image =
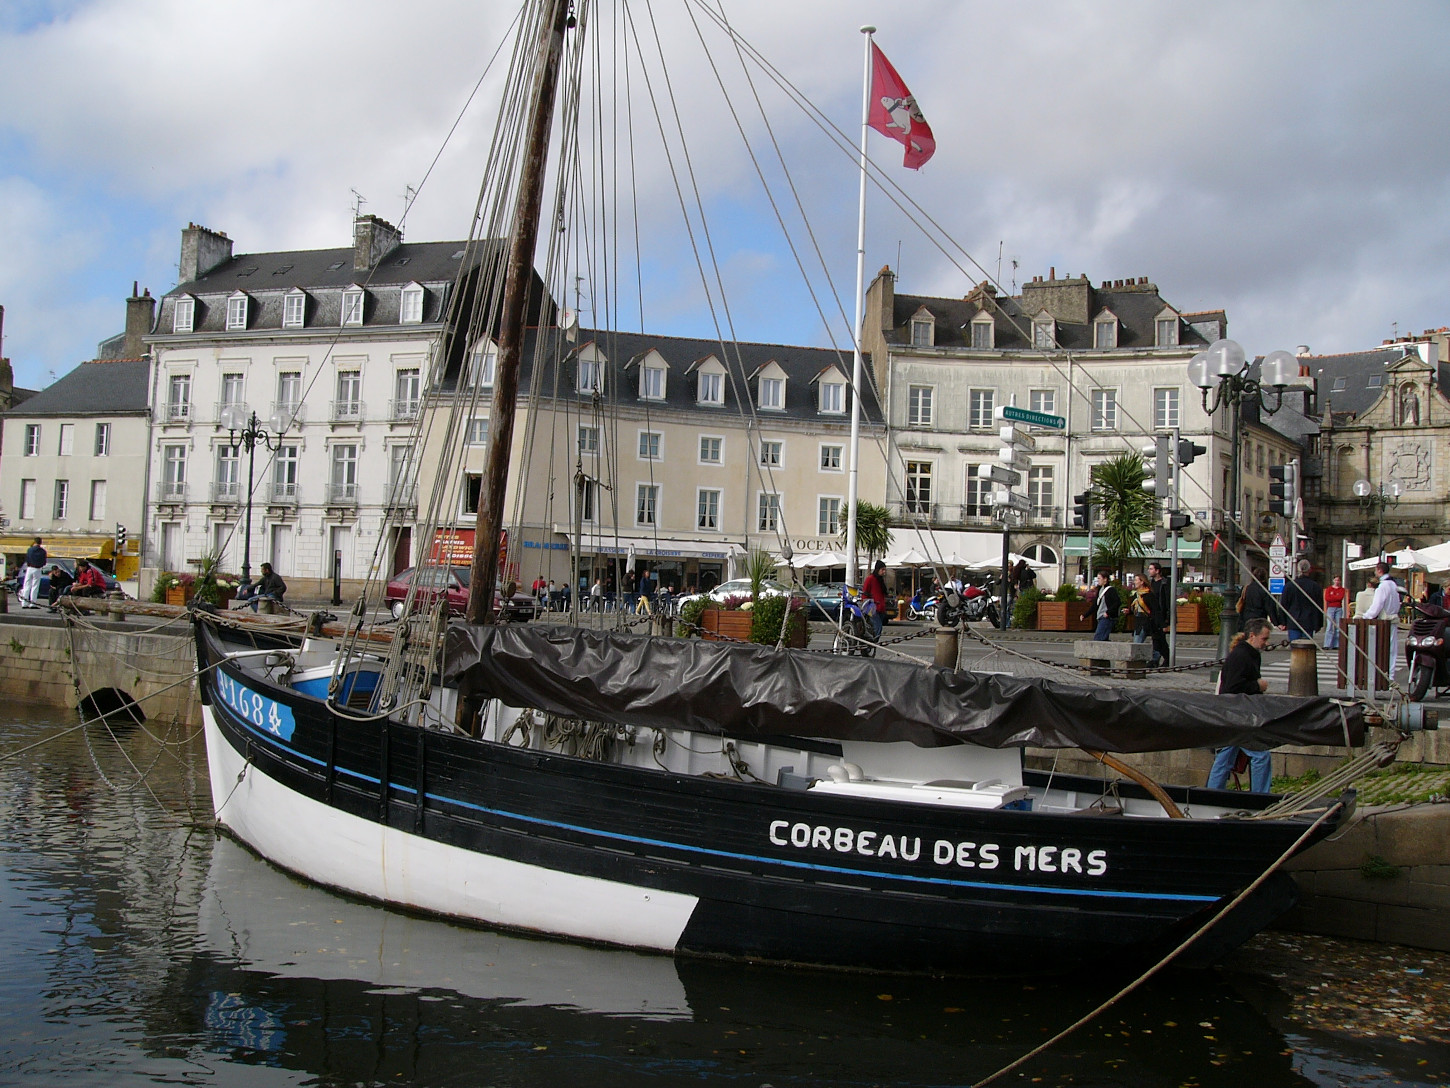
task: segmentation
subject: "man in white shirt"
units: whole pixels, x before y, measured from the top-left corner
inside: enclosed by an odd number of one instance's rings
[[[1393,680],[1398,667],[1398,618],[1401,598],[1398,586],[1390,574],[1390,568],[1388,564],[1381,562],[1376,565],[1378,582],[1371,605],[1363,614],[1363,618],[1390,620],[1389,679]]]

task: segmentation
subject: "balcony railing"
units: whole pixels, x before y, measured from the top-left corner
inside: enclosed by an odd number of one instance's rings
[[[187,488],[185,482],[163,481],[158,486],[158,501],[164,503],[185,503]]]
[[[275,505],[297,505],[298,499],[299,485],[295,482],[288,482],[284,483],[274,482],[270,484],[268,495],[268,501]]]
[[[168,422],[188,421],[192,418],[191,411],[191,404],[187,402],[169,402],[163,406],[164,420]]]
[[[388,508],[393,509],[415,509],[417,504],[417,488],[411,485],[395,484],[389,487],[385,500]]]
[[[328,483],[328,504],[335,506],[356,506],[358,501],[358,485],[354,483]]]
[[[272,407],[273,418],[279,417],[286,421],[286,426],[290,427],[306,423],[306,404],[291,402],[273,402]]]
[[[390,418],[395,421],[407,421],[417,418],[421,402],[416,398],[396,400],[391,402]]]
[[[341,400],[331,402],[331,419],[335,422],[357,422],[366,419],[366,407],[364,402],[360,400]]]
[[[241,497],[240,481],[226,481],[218,480],[211,483],[211,502],[216,503],[224,503],[235,504],[239,502]]]

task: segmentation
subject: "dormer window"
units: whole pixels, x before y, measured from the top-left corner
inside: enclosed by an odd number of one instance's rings
[[[666,367],[659,365],[652,365],[647,362],[641,367],[640,386],[640,395],[642,399],[651,400],[663,400],[665,396],[666,382]]]
[[[601,393],[603,389],[603,361],[593,356],[581,354],[578,359],[576,390],[581,393]]]
[[[723,405],[724,401],[723,390],[723,373],[702,370],[698,375],[697,399],[700,404],[713,405]]]
[[[913,315],[910,324],[911,343],[913,347],[934,347],[935,318],[929,311],[924,308]]]
[[[470,366],[480,388],[490,388],[494,385],[497,359],[497,346],[490,341],[484,341],[472,350]]]
[[[1179,331],[1180,319],[1178,313],[1170,308],[1166,308],[1155,318],[1155,344],[1160,347],[1179,346]]]
[[[1055,345],[1056,340],[1055,331],[1055,321],[1049,313],[1044,310],[1035,317],[1032,324],[1033,347],[1038,349],[1051,350]]]
[[[228,299],[226,327],[227,330],[246,330],[248,321],[248,310],[249,298],[244,292],[237,292]]]
[[[1093,321],[1093,348],[1100,350],[1113,349],[1118,346],[1119,323],[1117,317],[1111,311],[1105,310]]]
[[[784,408],[784,389],[785,383],[783,379],[772,377],[762,377],[759,382],[759,408],[778,410]]]
[[[403,324],[410,324],[421,323],[423,319],[424,299],[424,288],[415,282],[404,287],[401,292],[399,321]]]
[[[194,325],[195,299],[188,295],[175,299],[173,313],[173,333],[189,333],[193,331]]]
[[[353,286],[344,290],[342,298],[341,326],[359,326],[363,325],[364,305],[364,291],[359,287]]]
[[[973,349],[984,350],[992,350],[995,346],[995,323],[992,317],[985,313],[981,313],[972,319],[970,326],[971,345]]]
[[[824,414],[843,414],[845,410],[845,383],[838,381],[822,381],[819,386],[819,411]]]
[[[306,294],[300,289],[295,289],[284,296],[284,307],[282,323],[284,328],[302,328],[305,322]]]

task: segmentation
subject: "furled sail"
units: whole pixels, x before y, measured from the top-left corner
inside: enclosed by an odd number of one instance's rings
[[[1128,753],[1230,745],[1262,750],[1282,744],[1337,745],[1363,742],[1361,709],[1322,698],[1206,694],[1095,687],[996,675],[980,675],[909,663],[689,639],[669,639],[551,626],[452,626],[446,635],[445,682],[458,684],[461,692],[573,718],[659,728],[681,728],[740,736],[792,735],[872,741],[908,741],[927,748],[961,741],[994,748],[1017,746],[1081,747]]]

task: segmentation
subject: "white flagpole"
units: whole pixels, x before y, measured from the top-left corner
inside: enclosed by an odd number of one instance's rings
[[[851,425],[848,470],[848,513],[846,549],[847,555],[846,581],[848,585],[858,585],[856,506],[858,501],[860,413],[860,391],[862,387],[862,357],[861,344],[864,298],[864,260],[867,177],[866,171],[867,139],[870,105],[872,36],[877,28],[866,24],[859,29],[865,37],[863,69],[863,101],[861,133],[857,264],[856,269],[855,320],[852,331],[854,347],[853,368],[851,386]]]

